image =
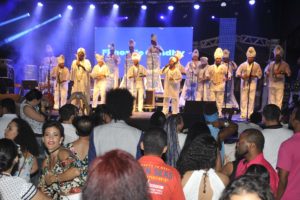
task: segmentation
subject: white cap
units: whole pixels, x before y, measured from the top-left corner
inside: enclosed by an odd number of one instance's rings
[[[84,53],[85,54],[86,54],[85,49],[81,47],[79,49],[78,47],[77,54],[80,52]]]
[[[249,47],[246,54],[247,58],[252,57],[256,57],[256,52],[254,48],[255,47]]]
[[[176,63],[177,61],[178,63],[178,58],[174,56],[171,56],[169,59],[170,62],[171,60]]]
[[[157,36],[155,34],[151,34],[151,40],[155,41],[156,43],[157,39]]]
[[[115,46],[114,43],[112,43],[108,45],[108,48],[111,50],[115,50]]]
[[[182,51],[177,50],[174,55],[174,56],[178,58],[178,60],[180,60],[185,56],[180,52]]]
[[[194,49],[193,54],[192,52],[192,57],[197,56],[199,59],[199,53],[198,49]]]
[[[95,59],[96,57],[97,62],[104,61],[104,56],[99,54],[95,54]]]
[[[230,52],[228,49],[224,49],[223,52],[223,58],[229,58]]]
[[[59,64],[65,63],[65,57],[63,55],[61,55],[58,57],[57,58],[58,65]]]
[[[133,52],[132,55],[132,60],[136,60],[140,61],[141,57],[141,55],[137,52]]]
[[[273,52],[274,56],[279,55],[282,57],[283,57],[284,50],[283,49],[280,45],[276,45]]]
[[[206,57],[201,57],[200,60],[201,64],[208,64],[208,58]]]
[[[223,52],[221,48],[217,48],[215,51],[214,56],[215,59],[220,58],[224,57],[223,56]]]
[[[129,47],[134,47],[135,45],[135,41],[132,39],[130,39],[129,42]]]

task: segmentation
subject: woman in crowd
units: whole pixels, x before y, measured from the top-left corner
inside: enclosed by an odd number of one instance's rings
[[[25,180],[19,177],[11,176],[11,172],[14,167],[18,162],[18,148],[15,143],[11,140],[3,138],[5,139],[0,139],[0,199],[3,200],[48,200],[48,198],[41,192],[31,183],[26,182]]]
[[[179,157],[180,152],[183,147],[186,138],[186,134],[181,133],[182,130],[184,126],[183,119],[181,115],[179,114],[175,114],[177,115],[170,115],[167,119],[164,126],[164,130],[167,132],[168,140],[168,148],[166,154],[166,163],[174,167],[176,166],[176,163]]]
[[[32,129],[28,123],[26,121],[19,118],[14,118],[8,125],[5,131],[5,138],[12,140],[18,145],[19,145],[21,152],[18,169],[16,173],[14,175],[18,176],[25,179],[28,182],[30,182],[31,175],[38,171],[38,168],[37,157],[39,154],[38,149],[38,145],[36,140]]]
[[[42,167],[42,173],[39,184],[39,188],[46,194],[53,199],[67,198],[68,199],[79,199],[82,187],[84,183],[80,175],[81,171],[80,167],[76,158],[71,151],[62,146],[62,144],[64,137],[64,131],[63,127],[59,122],[55,121],[47,121],[43,126],[43,141],[46,148],[49,154],[43,162]]]
[[[199,136],[193,140],[188,150],[183,152],[182,159],[178,164],[178,169],[180,173],[183,177],[182,182],[184,193],[187,200],[203,199],[207,199],[218,200],[222,192],[229,181],[228,177],[220,173],[215,171],[218,150],[217,143],[214,138],[210,135],[205,134]]]
[[[121,150],[113,150],[95,159],[90,167],[86,185],[83,190],[83,200],[106,200],[111,199],[146,200],[150,199],[147,189],[147,179],[144,173],[143,169],[134,158],[133,156],[126,152]]]

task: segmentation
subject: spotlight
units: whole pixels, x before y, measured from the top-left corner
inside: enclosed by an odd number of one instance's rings
[[[43,4],[40,2],[38,2],[37,5],[39,7],[43,7]]]
[[[114,9],[118,9],[119,7],[119,5],[115,3],[114,2],[113,7]]]
[[[215,16],[213,15],[212,14],[211,19],[215,19]]]
[[[141,9],[146,10],[147,8],[147,7],[144,3],[142,6],[141,4]]]
[[[227,5],[228,4],[224,1],[220,4],[222,8],[223,7],[226,7]]]
[[[173,11],[174,10],[174,6],[173,5],[169,5],[168,8],[168,10]]]
[[[95,5],[94,4],[90,4],[89,8],[91,9],[95,9]]]
[[[73,10],[73,7],[70,5],[68,5],[67,8],[69,10]]]
[[[30,16],[30,13],[25,13],[27,14],[24,14],[20,16],[14,18],[1,22],[0,23],[0,27],[14,22]]]
[[[255,0],[249,0],[249,4],[252,5],[254,5],[255,4]]]
[[[161,14],[160,19],[163,20],[164,18],[163,14],[162,16]]]
[[[199,3],[195,3],[193,7],[194,7],[195,10],[198,10],[200,7]]]
[[[124,19],[127,20],[128,20],[128,16],[125,16]]]

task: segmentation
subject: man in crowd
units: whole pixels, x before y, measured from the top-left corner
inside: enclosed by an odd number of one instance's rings
[[[75,105],[71,104],[66,104],[60,108],[59,111],[59,119],[61,122],[61,123],[64,128],[64,136],[65,134],[64,140],[64,144],[67,144],[73,142],[78,139],[78,137],[76,133],[76,130],[72,123],[73,123],[74,118],[76,117],[78,113],[78,109]]]

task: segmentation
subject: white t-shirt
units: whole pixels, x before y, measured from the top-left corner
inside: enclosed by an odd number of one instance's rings
[[[4,175],[0,175],[0,199],[3,200],[29,200],[33,198],[37,192],[37,188],[31,183],[27,183],[26,180],[23,179],[19,177],[13,176]]]
[[[62,124],[64,128],[64,134],[65,136],[64,141],[64,145],[68,144],[69,143],[73,142],[79,138],[80,137],[76,134],[76,130],[75,127],[71,124],[62,123]]]
[[[274,169],[276,169],[278,154],[278,153],[281,143],[288,139],[293,135],[293,131],[286,128],[281,127],[277,128],[267,128],[262,130],[262,133],[265,139],[265,143],[263,151],[264,156],[267,161],[271,164]]]

